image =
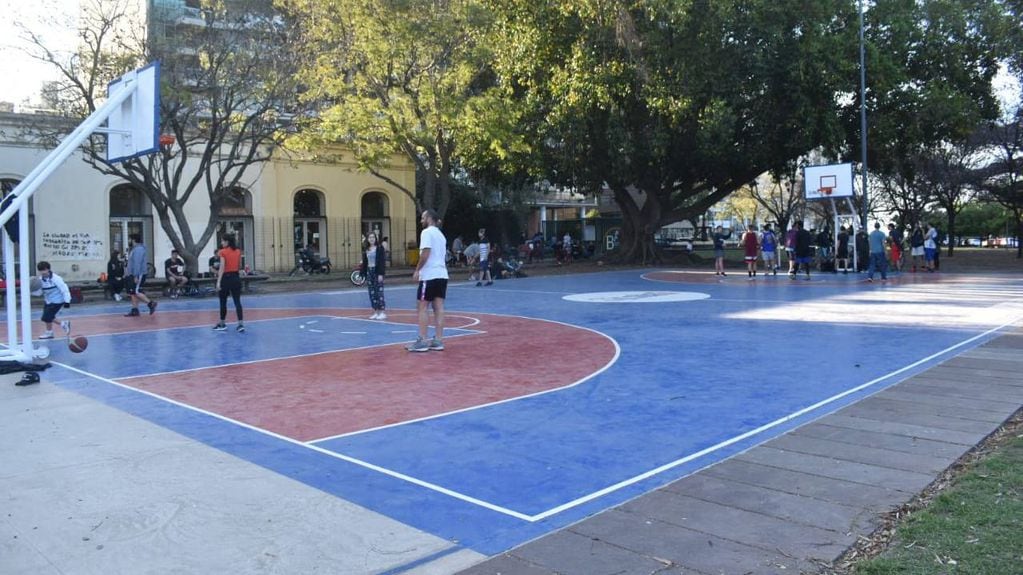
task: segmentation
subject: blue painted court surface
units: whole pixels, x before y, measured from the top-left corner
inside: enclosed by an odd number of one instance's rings
[[[710,272],[636,270],[507,280],[486,288],[453,282],[448,292],[449,327],[445,351],[410,355],[402,346],[414,337],[412,287],[388,287],[389,321],[371,322],[364,290],[245,297],[248,333],[212,333],[215,300],[165,301],[153,318],[122,318],[123,308],[76,308],[75,325],[91,340],[87,353],[77,355],[55,348],[49,380],[319,489],[484,554],[497,553],[649,491],[847,405],[986,341],[1023,315],[1023,282],[1016,276],[902,275],[887,283],[865,284],[860,277],[825,274],[806,281],[777,276],[748,281],[744,275],[719,279]]]

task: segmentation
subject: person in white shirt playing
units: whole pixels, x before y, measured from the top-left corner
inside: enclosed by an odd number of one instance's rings
[[[36,266],[39,273],[38,278],[40,282],[40,289],[32,291],[33,295],[40,295],[44,297],[44,308],[41,319],[45,323],[46,329],[39,339],[54,339],[53,326],[57,313],[62,309],[70,307],[71,297],[69,288],[62,278],[52,272],[50,264],[46,261],[39,261]],[[66,335],[70,334],[71,321],[64,320],[60,324]]]
[[[490,248],[490,244],[489,240],[486,236],[486,230],[482,228],[478,231],[479,239],[478,245],[479,253],[479,276],[475,287],[480,287],[484,285],[489,286],[493,284],[489,260]]]
[[[443,351],[444,307],[448,277],[445,259],[447,242],[442,232],[437,228],[438,216],[432,209],[423,210],[421,218],[423,229],[420,235],[420,257],[412,279],[418,283],[417,293],[418,339],[405,348],[411,352]],[[427,340],[429,312],[431,305],[434,313],[435,323],[435,333],[432,339]]]

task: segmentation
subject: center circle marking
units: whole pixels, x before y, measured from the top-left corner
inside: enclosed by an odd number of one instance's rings
[[[698,292],[658,291],[629,291],[597,292],[574,294],[563,296],[564,300],[577,302],[596,303],[657,303],[691,301],[700,300],[710,298],[709,294]]]

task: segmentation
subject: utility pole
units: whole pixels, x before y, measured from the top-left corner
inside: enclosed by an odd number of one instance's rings
[[[864,31],[864,0],[859,0],[858,4],[859,20],[859,54],[860,76],[860,116],[861,138],[862,216],[862,228],[866,229],[868,225],[868,207],[869,203],[868,192],[867,137],[867,128],[865,94],[865,54]]]

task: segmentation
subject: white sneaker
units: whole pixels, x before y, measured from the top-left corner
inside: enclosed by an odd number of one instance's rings
[[[387,316],[385,312],[384,311],[380,311],[378,314],[376,319],[381,320],[386,320],[387,318]]]
[[[70,320],[64,320],[60,322],[60,325],[62,329],[65,333],[70,333],[71,329],[71,324]]]
[[[368,319],[375,320],[379,319],[379,314],[378,312],[374,312]]]
[[[53,339],[54,339],[54,334],[52,330],[47,330],[41,335],[39,337],[40,340]]]
[[[114,296],[115,301],[119,302],[122,301],[123,298],[121,294],[117,293],[115,293]]]

